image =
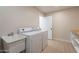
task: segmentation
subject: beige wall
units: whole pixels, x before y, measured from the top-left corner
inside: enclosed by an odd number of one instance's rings
[[[53,13],[52,13],[48,15],[52,15],[53,19],[53,26],[54,24],[53,28],[54,28],[53,34],[53,38],[55,38],[61,40],[65,40],[69,41],[70,39],[70,31],[75,28],[78,28],[79,26],[79,7],[77,7],[70,9],[66,10]]]
[[[3,35],[11,32],[15,32],[17,28],[25,26],[38,26],[39,22],[38,23],[39,19],[39,15],[43,15],[41,13],[32,7],[0,7],[0,35]]]
[[[43,16],[44,15],[35,9],[31,7],[0,7],[0,35],[12,32],[15,32],[17,28],[25,26],[38,26],[39,22],[39,15]],[[53,25],[54,29],[53,34],[53,38],[56,38],[60,40],[60,39],[63,40],[68,40],[66,41],[70,40],[70,31],[71,29],[79,27],[79,7],[75,7],[77,8],[68,9],[68,11],[66,8],[66,10],[53,13],[47,15],[52,15],[53,19],[53,23],[54,27]]]

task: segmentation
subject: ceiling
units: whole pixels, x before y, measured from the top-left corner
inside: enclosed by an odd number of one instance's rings
[[[44,13],[49,13],[57,11],[66,9],[74,7],[72,6],[36,6],[37,9]]]

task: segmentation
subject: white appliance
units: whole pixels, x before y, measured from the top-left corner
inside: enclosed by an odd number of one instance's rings
[[[42,50],[44,50],[48,45],[48,32],[46,31],[42,31]]]
[[[27,40],[26,41],[26,52],[31,53],[39,53],[43,51],[41,50],[43,50],[47,47],[48,43],[48,32],[47,31],[43,31],[35,28],[24,28],[24,31],[23,28],[20,28],[21,33],[19,33],[25,36],[26,36]]]

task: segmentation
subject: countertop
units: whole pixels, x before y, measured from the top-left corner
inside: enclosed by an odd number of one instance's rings
[[[79,28],[77,29],[73,29],[72,31],[73,35],[74,33],[76,37],[79,38]]]
[[[25,38],[25,36],[16,34],[12,35],[14,36],[9,36],[5,35],[7,36],[2,36],[2,38],[6,43],[10,43],[20,40]]]

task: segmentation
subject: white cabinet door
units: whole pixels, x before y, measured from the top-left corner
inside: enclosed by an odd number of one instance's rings
[[[77,52],[79,53],[79,41],[77,40],[79,40],[74,33],[71,33],[71,40],[72,44],[76,51]]]
[[[23,40],[20,40],[16,42],[12,43],[8,45],[9,49],[9,53],[18,53],[24,50],[25,48],[25,39],[21,39]]]

